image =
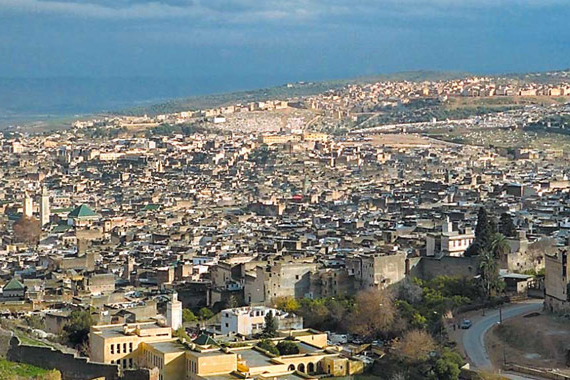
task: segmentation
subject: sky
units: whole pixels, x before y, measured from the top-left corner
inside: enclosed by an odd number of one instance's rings
[[[466,71],[480,73],[540,71],[570,67],[570,1],[566,0],[167,0],[0,0],[0,77],[92,77],[97,78],[130,77],[195,78],[205,83],[228,81],[238,87],[285,83],[290,81],[331,79],[412,70]]]

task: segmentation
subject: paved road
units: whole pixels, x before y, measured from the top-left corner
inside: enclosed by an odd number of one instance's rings
[[[470,360],[471,366],[478,369],[492,369],[493,367],[486,350],[484,340],[486,333],[495,325],[499,322],[499,310],[488,310],[485,316],[474,322],[471,328],[465,331],[463,338],[463,346],[466,354]],[[510,306],[504,307],[502,311],[503,320],[511,318],[534,311],[538,311],[542,309],[542,300],[535,300]],[[513,379],[527,379],[526,377],[516,376],[508,376]]]

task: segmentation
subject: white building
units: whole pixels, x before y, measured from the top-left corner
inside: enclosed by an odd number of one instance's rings
[[[226,118],[224,116],[220,115],[213,117],[213,122],[214,124],[218,124],[225,123],[226,122]]]
[[[426,237],[426,255],[429,256],[443,255],[448,256],[462,256],[466,249],[471,245],[475,238],[474,233],[470,230],[467,229],[464,233],[460,233],[457,231],[453,231],[453,225],[447,217],[442,226],[442,232],[438,234],[434,233],[428,234]]]
[[[167,321],[167,325],[171,327],[174,330],[176,330],[182,326],[182,304],[177,298],[177,294],[178,293],[174,292],[171,297],[171,301],[167,302],[167,315],[166,317]]]
[[[265,316],[271,311],[277,322],[278,329],[282,330],[295,329],[303,329],[303,318],[277,309],[270,308],[263,306],[257,306],[255,307],[244,307],[221,310],[221,330],[222,334],[232,334],[250,335],[262,332],[265,325]]]

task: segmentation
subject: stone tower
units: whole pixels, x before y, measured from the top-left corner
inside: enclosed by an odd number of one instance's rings
[[[40,206],[40,219],[41,225],[42,227],[50,223],[50,213],[49,196],[46,187],[44,186],[42,190]]]

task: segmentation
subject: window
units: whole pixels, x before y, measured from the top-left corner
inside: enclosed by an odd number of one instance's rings
[[[111,344],[110,347],[110,354],[114,354],[114,344]]]
[[[299,280],[299,275],[297,275],[295,276],[296,280]]]
[[[120,343],[118,344],[117,345],[117,354],[121,353],[121,347]]]
[[[225,327],[228,328],[229,327],[229,323],[225,323]]]
[[[133,368],[133,359],[131,358],[129,358],[129,368]]]
[[[127,343],[123,343],[123,353],[127,353]]]

